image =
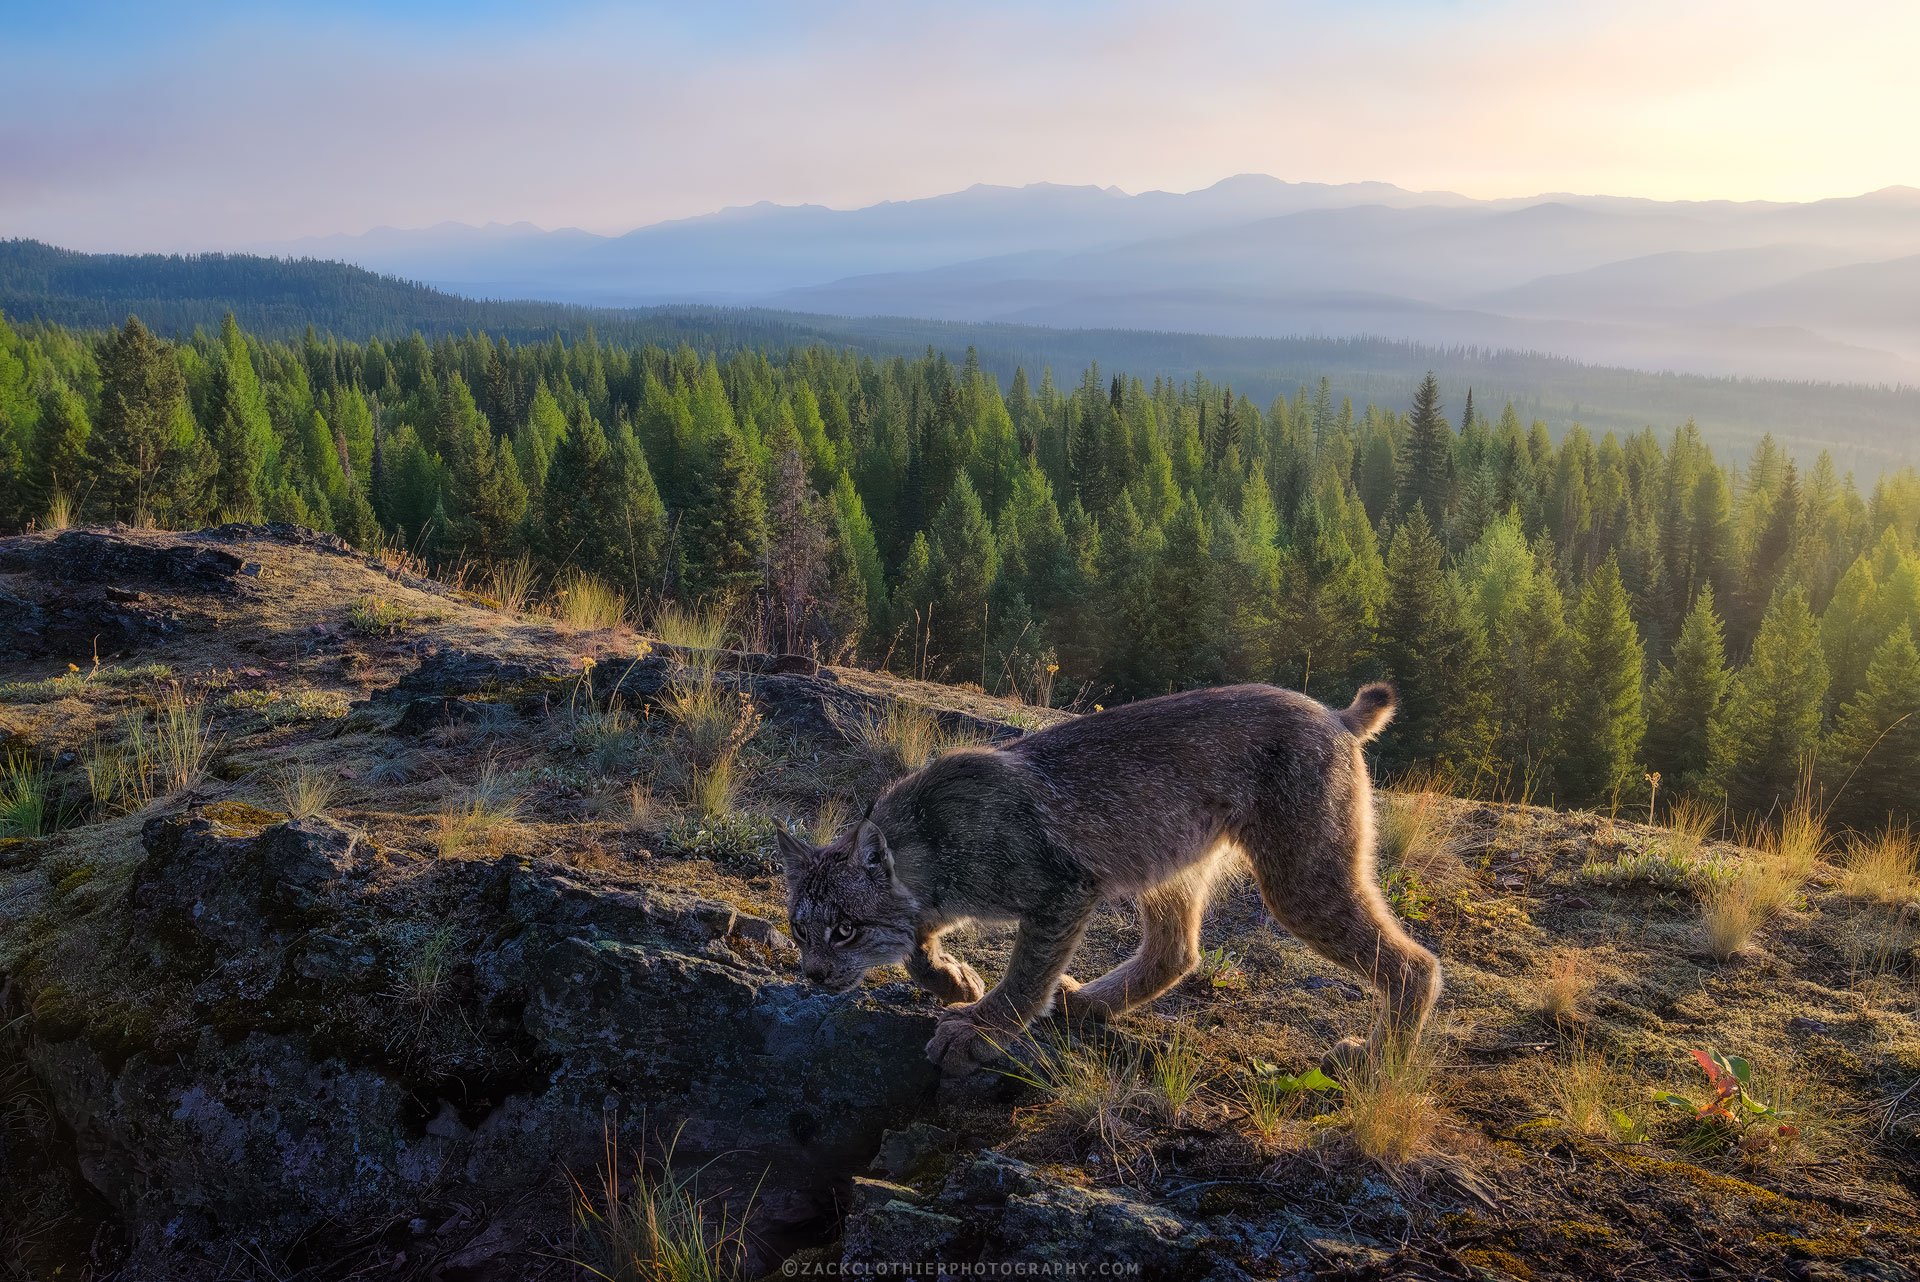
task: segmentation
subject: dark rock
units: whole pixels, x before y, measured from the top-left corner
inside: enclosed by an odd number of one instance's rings
[[[854,1178],[851,1203],[843,1232],[842,1261],[878,1264],[953,1262],[958,1258],[968,1224],[958,1216],[926,1208],[912,1190],[878,1179]]]
[[[501,1068],[482,1081],[421,1077],[401,1037],[361,1039],[349,1055],[282,1014],[348,999],[393,1004],[375,935],[394,915],[365,876],[381,856],[351,830],[323,820],[288,821],[225,803],[150,821],[142,834],[148,851],[127,888],[125,929],[159,968],[191,988],[202,1035],[163,1054],[91,1045],[86,1027],[29,1044],[25,1057],[75,1138],[83,1174],[122,1217],[131,1256],[128,1277],[184,1279],[237,1241],[273,1260],[300,1244],[311,1254],[420,1217],[428,1226],[406,1249],[448,1263],[449,1276],[487,1277],[494,1264],[568,1232],[565,1172],[590,1181],[611,1140],[633,1158],[672,1146],[677,1170],[698,1171],[700,1193],[752,1211],[756,1269],[832,1223],[887,1129],[904,1124],[931,1099],[939,1076],[923,1055],[935,1008],[903,986],[832,996],[799,985],[769,963],[786,940],[775,924],[698,895],[521,861],[430,864],[407,884],[430,879],[437,904],[464,903],[459,985],[428,1018],[483,1031]],[[514,1209],[460,1222],[442,1210],[450,1186],[463,1206]]]
[[[1022,1265],[1063,1271],[1066,1264],[1088,1273],[1107,1265],[1137,1268],[1142,1277],[1175,1277],[1194,1267],[1212,1240],[1208,1234],[1172,1212],[1119,1190],[1080,1187],[997,1151],[988,1150],[955,1170],[935,1199],[916,1202],[910,1192],[877,1180],[859,1181],[843,1239],[843,1265],[871,1269],[888,1262],[991,1263],[1000,1268]],[[924,1230],[932,1240],[918,1243],[914,1230]]]
[[[356,559],[363,559],[351,546],[338,536],[288,522],[269,522],[264,524],[230,523],[204,530],[191,537],[227,543],[265,539],[291,546],[305,547]],[[252,564],[250,571],[257,574],[261,567]],[[249,573],[249,567],[242,567],[241,573]]]
[[[884,1136],[870,1169],[880,1172],[893,1179],[906,1179],[915,1176],[952,1148],[955,1139],[951,1132],[927,1122],[916,1122],[900,1130],[890,1131]]]
[[[49,540],[14,540],[0,547],[0,571],[29,574],[42,580],[95,586],[132,581],[205,590],[230,585],[245,563],[231,552],[188,541],[160,542],[112,530],[78,529],[66,531]]]
[[[392,733],[412,737],[444,733],[455,727],[482,727],[503,723],[514,716],[513,708],[506,703],[453,697],[419,697],[407,702],[400,716],[392,726]]]
[[[193,934],[224,948],[252,952],[280,927],[297,924],[328,905],[337,906],[369,872],[376,854],[361,843],[355,833],[323,818],[259,827],[255,821],[274,817],[228,805],[149,820],[142,832],[147,855],[135,872],[127,896],[134,923],[165,935]]]
[[[552,655],[515,659],[443,645],[431,651],[394,686],[388,697],[409,700],[425,697],[456,697],[548,686],[578,674],[579,669]]]

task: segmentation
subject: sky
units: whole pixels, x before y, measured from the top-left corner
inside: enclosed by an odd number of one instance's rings
[[[1920,82],[1909,62],[1920,41],[1920,5],[1910,0],[1588,0],[1378,0],[999,3],[517,3],[488,1],[120,4],[0,0],[0,232],[93,251],[241,249],[380,226],[521,221],[610,232],[761,200],[851,207],[993,183],[1061,182],[1186,191],[1246,171],[1317,182],[1374,180],[1490,198],[1567,191],[1678,199],[1814,199],[1920,182]]]

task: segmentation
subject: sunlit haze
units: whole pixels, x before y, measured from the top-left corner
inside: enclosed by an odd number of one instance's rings
[[[375,4],[157,7],[9,4],[0,46],[0,232],[94,250],[234,248],[373,227],[520,220],[608,232],[759,200],[849,207],[991,183],[1053,182],[1186,191],[1244,171],[1319,182],[1375,180],[1484,197],[1563,191],[1672,198],[1806,200],[1920,182],[1911,126],[1920,116],[1920,83],[1907,64],[1920,41],[1920,6],[1880,0],[1792,3],[1399,3],[900,6],[881,4],[683,6]]]

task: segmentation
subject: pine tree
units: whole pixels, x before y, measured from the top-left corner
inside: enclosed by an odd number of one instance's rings
[[[1635,780],[1646,723],[1643,706],[1644,652],[1620,577],[1617,561],[1610,557],[1585,586],[1573,620],[1574,676],[1567,708],[1568,722],[1560,738],[1564,746],[1559,778],[1569,798],[1590,803],[1611,797]]]
[[[1916,648],[1911,630],[1904,623],[1876,650],[1859,693],[1845,705],[1825,750],[1825,775],[1834,818],[1862,830],[1888,823],[1890,817],[1913,811],[1915,781],[1920,779],[1920,648]]]
[[[1715,609],[1712,588],[1703,588],[1683,622],[1669,662],[1663,665],[1649,692],[1645,752],[1648,768],[1661,774],[1663,788],[1689,792],[1700,791],[1710,783],[1716,754],[1713,738],[1715,727],[1720,726],[1731,677],[1726,664],[1723,627]]]
[[[1166,527],[1147,577],[1146,598],[1153,608],[1146,614],[1143,653],[1151,670],[1144,675],[1148,688],[1158,692],[1211,684],[1219,680],[1217,644],[1221,633],[1221,602],[1217,587],[1211,532],[1194,494],[1187,494]]]
[[[1816,624],[1802,588],[1790,584],[1777,593],[1761,621],[1748,662],[1735,676],[1715,743],[1719,751],[1716,775],[1735,814],[1763,813],[1792,797],[1804,767],[1817,748],[1821,708],[1830,679]]]

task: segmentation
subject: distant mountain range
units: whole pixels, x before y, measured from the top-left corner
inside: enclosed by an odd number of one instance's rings
[[[611,236],[527,224],[390,229],[259,247],[266,252],[342,260],[465,295],[619,306],[695,303],[765,306],[817,313],[1262,336],[1370,336],[1545,352],[1640,369],[1844,381],[1920,383],[1920,189],[1901,187],[1819,202],[1672,202],[1572,194],[1490,201],[1374,183],[1319,185],[1246,174],[1185,195],[1081,186],[974,187],[953,194],[846,210],[760,203]]]

